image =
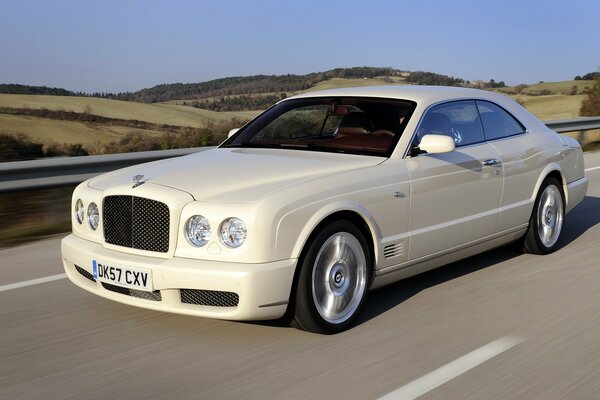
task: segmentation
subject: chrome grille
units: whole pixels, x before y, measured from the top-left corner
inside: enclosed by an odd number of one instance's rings
[[[239,301],[239,297],[237,293],[221,291],[186,289],[180,289],[181,302],[183,303],[200,305],[218,307],[237,307]]]
[[[133,289],[128,288],[115,285],[103,282],[102,281],[102,286],[106,289],[121,294],[143,299],[155,301],[161,301],[162,297],[160,291],[152,291],[152,292]]]
[[[105,241],[110,244],[137,249],[166,253],[169,248],[169,230],[170,214],[168,206],[162,202],[134,196],[117,195],[105,197],[103,201],[103,225]]]

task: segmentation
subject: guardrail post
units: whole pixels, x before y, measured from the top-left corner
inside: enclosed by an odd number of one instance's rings
[[[584,144],[585,134],[586,131],[584,130],[580,130],[578,134],[578,139],[577,139],[580,145],[582,145]]]

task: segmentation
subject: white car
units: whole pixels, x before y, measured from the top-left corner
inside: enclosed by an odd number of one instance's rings
[[[70,280],[88,291],[113,300],[150,309],[229,320],[263,320],[291,316],[292,326],[312,332],[333,333],[347,329],[355,320],[369,290],[513,241],[522,241],[524,251],[543,255],[557,249],[565,215],[584,198],[587,188],[581,146],[573,139],[553,132],[512,99],[491,92],[460,88],[409,86],[388,86],[330,90],[299,95],[277,103],[231,136],[217,148],[182,157],[135,166],[98,176],[80,184],[73,193],[73,233],[62,241],[63,265]]]

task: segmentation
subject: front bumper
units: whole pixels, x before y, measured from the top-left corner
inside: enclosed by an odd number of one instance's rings
[[[290,259],[261,264],[251,264],[209,261],[181,258],[163,259],[129,254],[107,249],[100,244],[83,239],[72,234],[62,240],[61,248],[64,268],[69,279],[82,288],[103,297],[127,304],[155,310],[205,317],[234,320],[262,320],[279,318],[285,313],[289,299],[297,259]],[[96,259],[137,268],[152,269],[153,288],[158,297],[144,296],[153,292],[141,292],[142,296],[138,296],[138,291],[121,290],[115,291],[115,287],[110,290],[92,278],[92,262]],[[237,306],[225,306],[190,304],[182,302],[180,289],[195,289],[207,291],[235,293],[240,297]]]

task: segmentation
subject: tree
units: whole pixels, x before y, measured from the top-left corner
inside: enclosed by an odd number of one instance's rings
[[[592,88],[586,89],[584,93],[587,95],[582,104],[580,111],[580,116],[600,116],[600,76],[595,78],[595,82]]]
[[[599,77],[600,77],[600,72],[592,72],[586,74],[581,78],[584,80],[594,80]]]

